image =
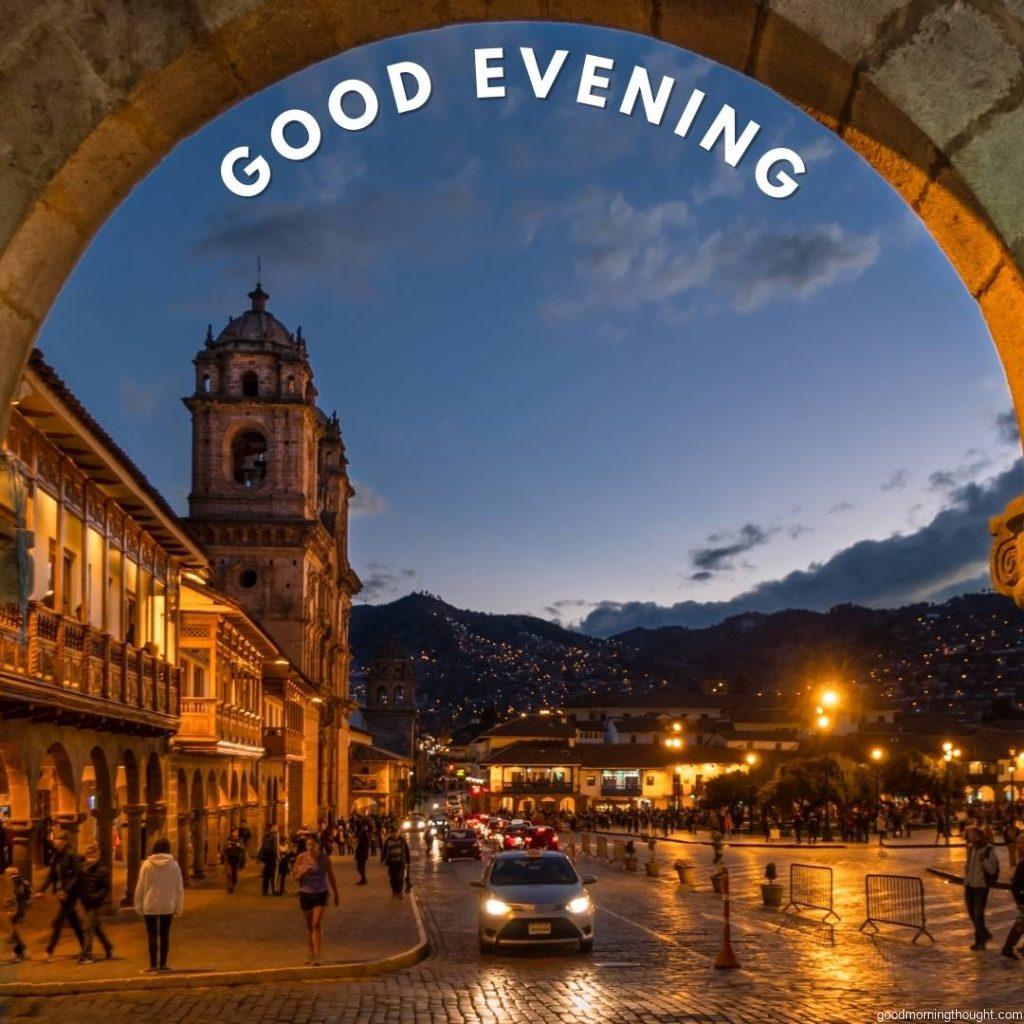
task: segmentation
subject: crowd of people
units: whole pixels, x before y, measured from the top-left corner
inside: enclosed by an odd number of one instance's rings
[[[260,867],[262,896],[284,896],[291,877],[306,924],[308,947],[307,964],[320,964],[324,918],[329,902],[340,905],[339,890],[331,855],[353,858],[357,885],[368,885],[366,866],[371,857],[379,857],[387,872],[392,898],[399,899],[411,889],[410,848],[395,817],[356,815],[336,823],[321,822],[317,829],[305,826],[288,834],[274,824],[268,828],[254,855]],[[43,846],[46,868],[45,881],[34,894],[29,883],[6,856],[0,871],[0,900],[15,963],[27,960],[30,954],[22,933],[27,912],[32,903],[53,898],[54,908],[43,960],[52,961],[66,929],[71,932],[78,945],[77,960],[82,965],[95,963],[100,948],[105,959],[114,958],[114,947],[104,927],[103,909],[111,900],[112,878],[97,843],[89,843],[81,856],[74,851],[68,832],[51,829]],[[142,861],[133,896],[134,909],[145,925],[149,961],[142,973],[167,972],[172,922],[184,913],[186,883],[167,837],[155,839],[148,856]],[[232,830],[219,851],[226,893],[233,894],[250,857],[253,834],[244,820]]]

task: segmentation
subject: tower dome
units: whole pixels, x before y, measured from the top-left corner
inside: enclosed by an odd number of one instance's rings
[[[303,344],[301,338],[297,339],[273,314],[267,311],[266,304],[270,296],[262,288],[261,283],[257,282],[255,289],[247,294],[252,304],[250,308],[239,316],[231,318],[212,344],[213,347],[241,342],[256,343],[269,343],[299,349]]]

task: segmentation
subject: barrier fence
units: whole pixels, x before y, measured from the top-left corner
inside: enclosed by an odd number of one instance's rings
[[[935,939],[927,929],[925,921],[925,901],[923,881],[920,877],[898,875],[870,874],[865,877],[866,918],[859,931],[870,925],[875,932],[879,931],[878,923],[917,929],[912,941],[916,943],[923,933],[934,943]]]
[[[833,871],[831,867],[814,865],[798,864],[790,864],[790,892],[789,901],[783,909],[787,911],[792,907],[827,911],[823,921],[828,921],[831,916],[838,922],[841,917],[833,910]]]

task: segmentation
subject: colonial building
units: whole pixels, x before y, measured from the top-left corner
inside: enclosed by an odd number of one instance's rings
[[[169,769],[169,738],[177,731],[182,675],[177,656],[182,577],[206,573],[206,556],[160,496],[36,351],[23,377],[0,462],[0,519],[18,540],[20,596],[0,611],[0,812],[7,816],[15,863],[28,874],[41,860],[43,827],[52,823],[69,830],[79,843],[95,839],[109,863],[116,855],[127,864],[130,889],[145,844],[161,834],[176,839],[176,779]]]
[[[364,814],[402,815],[409,810],[412,797],[412,782],[413,760],[379,745],[379,738],[364,726],[360,713],[355,712],[351,725],[350,766],[351,811]]]
[[[318,779],[317,817],[346,812],[348,799],[349,621],[351,598],[362,587],[348,560],[348,511],[352,492],[338,419],[320,411],[306,344],[300,329],[294,335],[267,310],[268,295],[258,283],[250,294],[251,308],[229,322],[216,338],[211,330],[195,360],[195,392],[184,400],[192,418],[192,483],[188,527],[211,555],[214,584],[256,618],[316,691],[321,727],[317,766],[305,762],[303,772]]]

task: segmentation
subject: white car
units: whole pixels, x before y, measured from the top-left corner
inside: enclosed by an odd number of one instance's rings
[[[482,889],[479,901],[479,939],[481,952],[489,953],[506,946],[576,944],[583,953],[592,951],[594,935],[594,906],[584,887],[597,881],[593,876],[580,876],[567,856],[557,851],[528,850],[499,852],[491,860],[482,879],[470,883]]]
[[[402,830],[408,832],[417,832],[425,830],[427,825],[426,817],[422,814],[418,813],[411,814],[402,821]]]

